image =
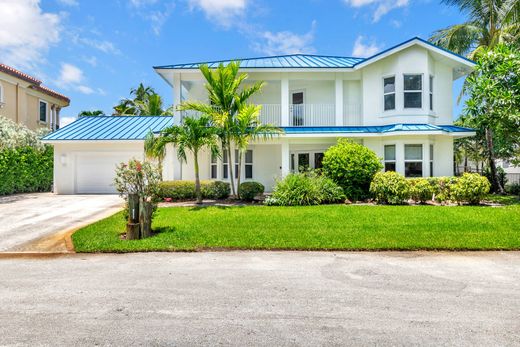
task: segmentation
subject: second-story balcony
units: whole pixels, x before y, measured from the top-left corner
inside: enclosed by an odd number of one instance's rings
[[[288,107],[288,120],[284,123],[282,115],[282,104],[258,104],[262,106],[259,117],[261,123],[279,126],[332,126],[336,125],[336,104],[290,104]],[[343,125],[362,125],[361,109],[360,104],[345,104],[343,108],[343,114],[340,118]],[[195,111],[181,111],[181,118],[190,117],[197,117],[201,114]]]

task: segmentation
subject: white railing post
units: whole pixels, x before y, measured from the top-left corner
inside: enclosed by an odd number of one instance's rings
[[[343,120],[344,110],[343,108],[344,104],[343,97],[344,93],[343,86],[343,81],[342,77],[337,75],[335,81],[335,125],[338,126],[342,126],[343,124]]]
[[[286,176],[290,173],[290,155],[289,144],[287,140],[288,139],[284,139],[281,144],[281,172],[282,178]]]

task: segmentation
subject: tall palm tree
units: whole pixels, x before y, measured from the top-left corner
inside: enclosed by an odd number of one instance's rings
[[[157,159],[158,163],[159,172],[162,179],[162,165],[164,158],[166,154],[166,145],[159,145],[159,137],[155,136],[155,134],[150,130],[145,138],[144,145],[144,152],[147,159]]]
[[[144,87],[143,83],[140,83],[137,88],[132,88],[130,91],[130,95],[134,97],[134,101],[143,101],[148,97],[157,93],[155,91],[152,87],[148,86]]]
[[[144,86],[141,82],[138,87],[130,89],[130,94],[131,98],[126,98],[121,100],[119,104],[113,107],[114,111],[114,115],[141,115],[140,113],[141,111],[137,104],[140,103],[146,103],[149,98],[157,94],[153,88],[149,86]],[[146,115],[158,115],[160,114],[148,113]],[[162,99],[161,104],[162,106]]]
[[[86,110],[82,111],[78,114],[78,118],[82,117],[99,116],[103,116],[105,115],[103,111],[101,110]]]
[[[236,137],[234,132],[236,128],[235,124],[237,115],[242,106],[246,104],[248,99],[254,94],[261,90],[264,84],[263,82],[255,82],[251,86],[245,87],[241,84],[248,78],[248,74],[239,74],[240,62],[231,62],[225,66],[221,63],[216,69],[212,70],[206,65],[201,65],[200,70],[206,80],[205,87],[208,93],[209,104],[198,102],[186,102],[180,105],[179,110],[190,110],[197,111],[210,116],[213,122],[218,128],[218,135],[220,139],[223,150],[227,152],[227,156],[230,163],[228,167],[229,176],[233,195],[236,195],[236,190],[234,182],[232,149],[233,141]]]
[[[134,100],[133,104],[137,110],[137,114],[141,116],[160,116],[173,115],[173,107],[166,108],[168,109],[163,109],[163,102],[161,96],[157,94],[153,94],[148,96],[143,100]]]
[[[471,59],[475,59],[484,48],[492,48],[501,42],[507,42],[518,43],[520,36],[520,2],[517,0],[441,0],[441,3],[458,7],[461,12],[468,14],[468,19],[465,23],[457,24],[438,30],[431,35],[430,42],[459,54],[464,55]]]
[[[262,139],[269,139],[276,135],[280,134],[283,131],[279,128],[269,124],[261,124],[259,117],[261,106],[250,104],[245,104],[240,109],[237,114],[233,132],[234,136],[234,141],[237,147],[238,151],[237,189],[240,185],[241,179],[241,171],[244,154],[245,154],[250,143],[255,140]]]
[[[180,161],[187,161],[187,151],[192,152],[194,163],[195,183],[197,204],[202,204],[202,197],[200,185],[200,174],[198,156],[199,152],[204,148],[208,148],[212,155],[219,156],[218,138],[216,134],[216,130],[211,123],[211,118],[207,115],[202,115],[199,119],[191,118],[185,118],[183,124],[169,127],[162,130],[156,142],[153,152],[157,153],[163,151],[166,145],[170,143],[174,144],[177,149],[177,155]]]

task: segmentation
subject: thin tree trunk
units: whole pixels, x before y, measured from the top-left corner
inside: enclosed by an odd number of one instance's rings
[[[232,193],[233,196],[236,197],[236,191],[234,183],[234,177],[233,172],[234,161],[232,157],[231,143],[229,143],[227,148],[228,152],[228,167],[230,182]]]
[[[237,179],[237,196],[240,200],[240,194],[239,190],[241,181],[242,157],[242,150],[238,150],[238,160]]]
[[[194,151],[194,159],[195,177],[195,181],[196,199],[196,203],[198,204],[202,204],[203,202],[202,197],[200,184],[199,169],[198,155],[198,151]]]
[[[494,150],[493,145],[493,134],[492,129],[486,128],[485,132],[487,148],[488,160],[488,164],[489,164],[493,190],[501,194],[504,194],[504,189],[501,184],[496,167],[495,162]]]
[[[464,157],[464,172],[468,172],[468,158],[466,154]]]

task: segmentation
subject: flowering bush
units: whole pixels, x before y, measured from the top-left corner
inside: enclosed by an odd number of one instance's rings
[[[116,168],[116,176],[114,180],[114,186],[121,196],[128,194],[136,194],[143,198],[147,198],[156,199],[159,193],[159,184],[161,180],[160,172],[157,167],[148,162],[141,162],[134,159],[126,163],[119,164]]]

